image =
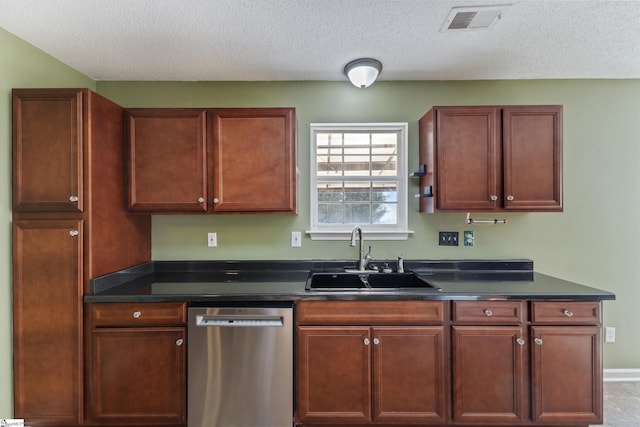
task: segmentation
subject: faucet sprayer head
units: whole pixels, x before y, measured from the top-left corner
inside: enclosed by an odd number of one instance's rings
[[[355,247],[356,245],[356,232],[360,233],[360,239],[362,239],[361,234],[362,236],[362,232],[360,226],[356,225],[353,229],[351,235],[350,247]]]

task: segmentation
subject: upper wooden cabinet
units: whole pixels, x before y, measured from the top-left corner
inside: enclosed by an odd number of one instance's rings
[[[426,165],[426,174],[420,178],[421,193],[433,194],[433,198],[421,197],[420,212],[449,211],[562,211],[562,106],[469,106],[465,107],[433,107],[420,121],[420,165]]]
[[[207,153],[206,136],[206,115],[204,109],[128,109],[125,118],[128,162],[127,166],[129,179],[128,208],[133,211],[146,211],[207,212],[207,200],[206,157]]]
[[[155,213],[213,212],[231,213],[235,212],[296,213],[296,154],[295,111],[291,108],[237,108],[227,109],[129,109],[126,114],[129,190],[129,208],[133,211]]]
[[[55,89],[21,90],[14,90],[13,105],[13,210],[20,212],[82,212],[84,207],[83,186],[83,97],[85,93],[75,89]]]
[[[264,109],[219,109],[211,111],[210,132],[213,136],[213,159],[209,166],[212,192],[213,208],[214,212],[281,212],[296,213],[296,156],[295,113],[292,108],[266,108]]]

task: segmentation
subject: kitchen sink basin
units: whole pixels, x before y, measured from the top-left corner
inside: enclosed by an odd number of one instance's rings
[[[353,273],[315,273],[311,272],[308,277],[305,290],[312,291],[339,292],[356,291],[382,291],[405,290],[436,291],[441,291],[439,287],[433,285],[416,274],[412,272],[402,273],[371,273],[367,272]]]

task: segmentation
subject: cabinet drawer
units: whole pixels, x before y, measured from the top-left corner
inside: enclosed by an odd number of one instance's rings
[[[565,301],[541,302],[535,301],[531,303],[531,319],[532,323],[545,324],[601,324],[601,303],[598,301]]]
[[[523,301],[454,301],[452,310],[453,314],[453,320],[456,323],[493,324],[515,324],[520,323],[524,320],[525,304]]]
[[[444,322],[445,303],[441,301],[308,301],[297,304],[297,323],[304,325],[392,325],[409,324],[413,325],[430,324],[440,324]]]
[[[105,303],[103,304],[93,304],[91,308],[92,312],[94,326],[132,326],[181,325],[186,324],[186,303]]]

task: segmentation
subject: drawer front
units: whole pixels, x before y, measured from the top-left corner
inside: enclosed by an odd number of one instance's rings
[[[441,301],[304,301],[297,304],[296,309],[297,323],[301,325],[402,325],[443,324],[445,317],[445,302]]]
[[[161,326],[182,325],[186,324],[186,303],[101,303],[91,305],[94,326]]]
[[[535,301],[531,303],[531,319],[532,323],[545,324],[601,324],[601,303],[598,301],[568,301],[564,302],[556,301]]]
[[[454,301],[452,309],[454,323],[495,324],[517,324],[523,322],[525,315],[526,306],[524,301]]]

